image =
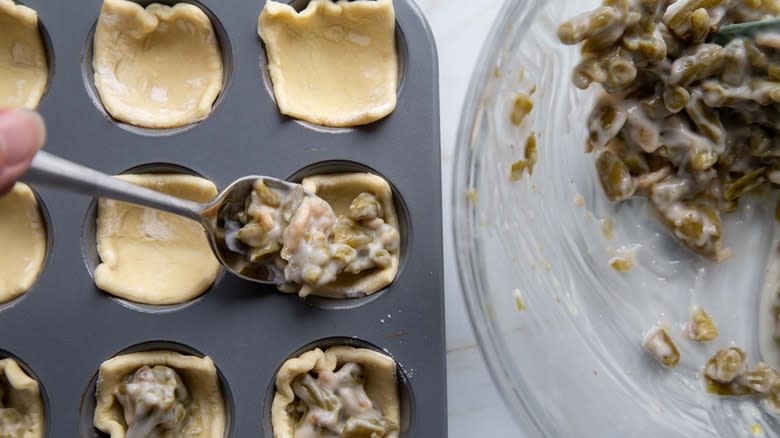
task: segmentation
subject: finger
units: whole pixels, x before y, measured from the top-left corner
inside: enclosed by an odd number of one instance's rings
[[[0,194],[12,187],[14,182],[28,169],[33,158],[45,141],[46,134],[43,119],[36,113],[23,110],[0,110]]]

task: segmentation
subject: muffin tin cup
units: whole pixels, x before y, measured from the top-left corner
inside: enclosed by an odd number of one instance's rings
[[[156,132],[132,130],[109,118],[96,104],[89,91],[91,78],[83,73],[88,56],[85,42],[99,14],[101,0],[83,0],[77,8],[67,2],[27,0],[23,3],[37,10],[51,40],[53,77],[39,109],[48,121],[48,151],[114,175],[145,163],[168,163],[202,173],[221,189],[241,175],[260,174],[281,178],[301,177],[300,170],[344,171],[333,163],[352,163],[354,170],[371,169],[392,183],[406,233],[399,274],[393,284],[363,302],[330,306],[278,292],[274,287],[252,284],[225,273],[208,292],[191,304],[159,313],[123,305],[96,288],[82,252],[82,235],[91,233],[87,216],[93,199],[47,187],[34,186],[48,209],[51,240],[47,262],[35,286],[14,305],[0,312],[1,349],[12,352],[32,370],[46,389],[48,437],[99,436],[83,426],[78,406],[99,365],[126,347],[160,340],[186,346],[213,358],[230,388],[233,407],[230,437],[270,437],[266,426],[268,389],[280,364],[298,349],[323,339],[357,339],[388,352],[406,371],[404,383],[415,396],[409,406],[409,429],[401,436],[442,437],[447,436],[443,273],[442,260],[440,148],[437,57],[432,35],[419,9],[409,0],[395,0],[397,26],[402,35],[403,81],[395,111],[385,119],[365,126],[334,131],[299,123],[280,114],[263,81],[263,45],[255,31],[264,0],[199,0],[225,30],[228,80],[210,117],[185,129]]]

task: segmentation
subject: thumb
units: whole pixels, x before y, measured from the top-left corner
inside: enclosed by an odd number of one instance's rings
[[[33,158],[45,141],[46,134],[44,122],[41,116],[37,113],[19,109],[13,110],[0,110],[0,194],[4,194],[12,188],[18,178],[28,169]]]

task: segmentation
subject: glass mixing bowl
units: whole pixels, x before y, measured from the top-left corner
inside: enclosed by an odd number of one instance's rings
[[[710,262],[681,247],[640,199],[617,204],[608,201],[596,179],[592,155],[584,153],[585,121],[593,101],[593,93],[576,90],[570,80],[579,49],[560,44],[554,32],[562,20],[595,7],[597,0],[527,1],[506,1],[474,72],[460,126],[454,172],[453,229],[459,273],[472,323],[496,384],[520,426],[532,436],[655,436],[674,437],[778,435],[780,424],[754,397],[721,398],[704,393],[701,377],[702,366],[718,349],[736,345],[746,350],[751,368],[760,360],[778,367],[780,356],[771,342],[764,342],[771,310],[762,291],[777,271],[767,272],[767,259],[776,252],[778,233],[772,219],[776,199],[743,199],[739,210],[723,219],[724,242],[734,254],[722,263]],[[656,325],[665,327],[683,356],[677,368],[665,369],[642,348],[643,334]],[[684,337],[685,325],[695,304],[703,307],[714,319],[722,335],[708,344],[699,344]],[[510,182],[510,164],[523,157],[524,144],[531,131],[538,134],[538,162],[532,174]],[[516,93],[533,89],[534,108],[521,127],[512,125],[510,115]],[[633,258],[634,267],[622,274],[609,266],[611,258],[621,255]],[[521,297],[526,310],[516,308],[516,297]]]

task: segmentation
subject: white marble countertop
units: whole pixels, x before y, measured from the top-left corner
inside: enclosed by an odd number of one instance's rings
[[[469,81],[479,53],[495,18],[504,0],[416,0],[432,27],[438,47],[440,73],[444,232],[447,349],[448,369],[448,399],[449,437],[454,438],[471,438],[487,432],[492,436],[522,436],[499,395],[488,372],[477,344],[467,315],[457,274],[451,235],[451,194],[452,170],[455,141],[461,110]]]

